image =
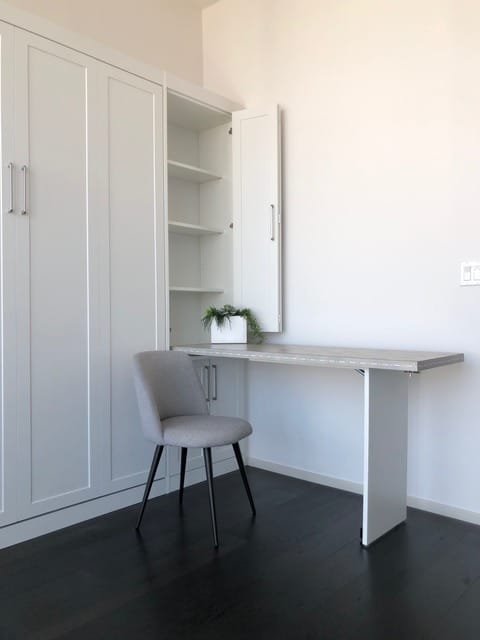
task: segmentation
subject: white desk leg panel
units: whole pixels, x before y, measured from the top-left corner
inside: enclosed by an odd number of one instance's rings
[[[365,370],[364,383],[365,420],[364,425],[364,480],[362,544],[367,546],[406,519],[408,408],[408,376],[402,372],[374,369]]]

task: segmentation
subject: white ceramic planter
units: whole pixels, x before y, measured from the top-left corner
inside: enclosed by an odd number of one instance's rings
[[[217,323],[214,320],[211,326],[211,343],[247,343],[247,320],[236,315],[225,321],[222,327],[218,327]]]

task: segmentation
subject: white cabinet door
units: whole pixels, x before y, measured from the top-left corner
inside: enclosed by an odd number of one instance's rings
[[[29,517],[93,497],[97,471],[95,455],[97,438],[101,426],[95,420],[99,413],[96,391],[92,384],[92,368],[96,359],[98,335],[98,289],[95,248],[98,218],[92,193],[96,133],[93,120],[96,103],[96,62],[76,52],[21,30],[15,30],[15,152],[17,171],[16,194],[17,201],[16,307],[17,319],[18,387],[17,391],[18,453],[17,484],[19,518]]]
[[[1,210],[2,222],[0,251],[2,277],[0,283],[1,298],[0,317],[0,378],[1,391],[0,398],[1,407],[0,416],[0,527],[16,520],[16,493],[15,474],[17,470],[16,451],[16,360],[15,293],[15,244],[16,226],[15,205],[12,181],[14,177],[13,117],[14,111],[14,93],[13,80],[14,64],[13,27],[0,22],[0,94],[1,98],[0,111],[1,134],[0,139],[0,154],[2,166],[1,191]]]
[[[221,358],[210,360],[210,413],[217,416],[238,417],[244,417],[245,413],[245,362],[237,360],[232,360]],[[233,448],[229,445],[227,446],[213,448],[213,460],[217,462],[234,457]]]
[[[107,292],[104,299],[105,331],[110,337],[106,355],[106,367],[109,371],[109,428],[105,444],[106,490],[118,490],[145,483],[151,463],[154,446],[143,438],[132,376],[132,359],[135,352],[165,348],[166,325],[165,278],[165,232],[163,190],[164,161],[163,156],[162,87],[103,64],[99,68],[103,122],[101,167],[99,174],[100,186],[104,186],[102,211],[106,212],[106,231],[102,236],[110,239],[101,252],[106,258],[102,291]],[[165,476],[165,456],[157,473],[157,478]]]
[[[279,116],[278,107],[267,111],[246,110],[233,113],[233,193],[235,244],[234,251],[234,296],[236,305],[251,308],[257,317],[263,330],[267,332],[278,332],[282,330],[281,269],[281,212]]]

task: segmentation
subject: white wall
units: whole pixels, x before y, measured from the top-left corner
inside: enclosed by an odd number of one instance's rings
[[[186,79],[201,83],[202,79],[202,31],[200,6],[189,0],[6,0],[12,5],[48,19],[70,30],[87,36],[142,61],[174,73]]]
[[[480,39],[480,8],[476,0],[354,0],[224,0],[204,11],[204,85],[248,104],[279,102],[284,110],[285,316],[284,342],[465,351],[466,364],[421,374],[410,381],[409,495],[480,513],[480,288],[459,288],[460,261],[480,258]],[[353,372],[292,369],[257,364],[250,384],[250,408],[256,431],[251,448],[252,456],[357,482],[361,481],[362,381]]]

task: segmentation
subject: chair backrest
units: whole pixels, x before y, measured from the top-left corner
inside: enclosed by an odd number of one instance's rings
[[[170,351],[149,351],[136,354],[134,358],[134,379],[143,430],[146,437],[158,444],[163,444],[163,434],[161,421],[167,418],[184,415],[203,415],[209,413],[203,389],[190,357],[186,353]]]

